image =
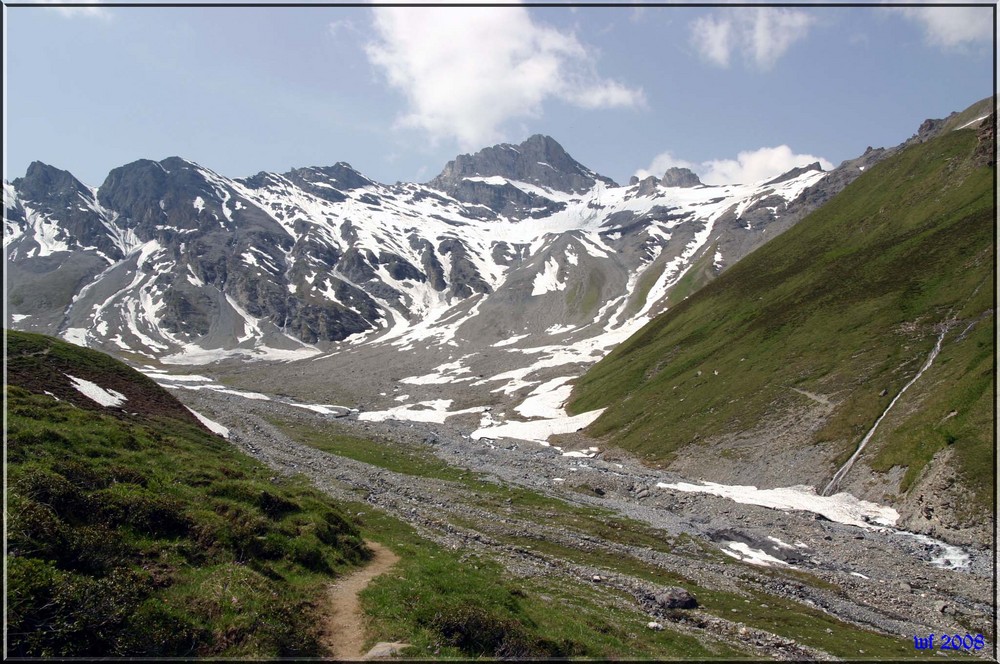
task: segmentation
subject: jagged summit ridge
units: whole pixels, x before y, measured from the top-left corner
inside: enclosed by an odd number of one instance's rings
[[[69,172],[44,163],[40,161],[34,161],[29,166],[24,177],[15,179],[12,184],[21,192],[26,199],[37,200],[55,196],[63,199],[80,194],[86,195],[90,193],[89,189]]]
[[[342,343],[469,346],[473,351],[511,337],[533,336],[536,343],[599,343],[594,339],[621,334],[666,308],[677,283],[700,287],[768,239],[777,236],[896,148],[873,150],[825,174],[815,163],[759,184],[704,185],[692,170],[677,168],[623,187],[577,162],[551,137],[536,134],[518,145],[501,144],[455,158],[429,184],[375,182],[344,162],[231,179],[186,159],[139,160],[112,170],[98,189],[87,188],[67,172],[38,163],[23,178],[4,185],[4,244],[8,265],[8,325],[50,334],[113,351],[127,351],[177,362],[208,362],[237,355],[277,358],[311,356]]]
[[[472,155],[466,154],[460,155],[446,165],[441,174],[429,182],[430,186],[447,190],[465,178],[482,178],[499,177],[528,183],[566,193],[583,193],[600,181],[610,186],[617,186],[613,180],[595,173],[572,158],[557,141],[548,136],[535,134],[518,145],[503,144],[485,148]]]
[[[703,184],[697,175],[688,168],[672,167],[665,172],[660,181],[661,185],[667,187],[678,187],[687,188],[699,186]]]
[[[485,148],[474,154],[463,154],[450,161],[436,178],[428,182],[428,186],[444,192],[458,200],[482,208],[484,218],[500,216],[521,219],[546,216],[564,209],[567,201],[590,190],[599,183],[612,187],[618,186],[613,180],[598,174],[576,161],[551,136],[533,135],[519,145],[503,144]]]

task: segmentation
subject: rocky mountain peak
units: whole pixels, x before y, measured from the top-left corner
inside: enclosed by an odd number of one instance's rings
[[[24,199],[36,201],[43,201],[55,199],[65,200],[79,193],[90,198],[91,194],[88,188],[70,173],[39,161],[34,161],[29,166],[24,177],[15,179],[12,184]]]
[[[548,196],[531,187],[566,194],[581,194],[593,188],[599,180],[609,186],[617,186],[613,180],[595,173],[575,160],[551,137],[539,134],[530,137],[519,145],[501,144],[486,148],[472,155],[464,154],[449,162],[438,176],[427,185],[444,192],[456,199],[488,210],[487,217],[492,214],[518,219],[555,212],[564,207],[558,195]],[[520,182],[532,186],[525,188]]]
[[[126,225],[132,228],[147,227],[151,228],[164,223],[165,218],[170,217],[172,225],[182,228],[196,228],[198,214],[205,204],[215,205],[218,196],[215,188],[206,178],[206,171],[194,162],[178,157],[170,157],[159,161],[142,159],[112,170],[98,190],[98,200],[102,206],[118,211],[127,220]]]
[[[466,154],[460,155],[446,165],[440,175],[429,182],[430,186],[447,191],[454,188],[463,179],[473,177],[502,177],[510,180],[519,181],[568,193],[581,193],[593,187],[597,180],[616,187],[613,180],[595,173],[572,158],[557,141],[548,136],[535,134],[518,145],[502,144],[486,148],[472,155]]]
[[[687,188],[699,186],[703,184],[695,173],[688,168],[672,167],[667,170],[660,181],[661,185],[667,187],[678,187]]]
[[[196,163],[178,156],[171,156],[160,161],[159,163],[161,167],[169,173],[175,170],[181,170],[200,169],[201,167]]]
[[[346,191],[371,185],[375,183],[345,162],[338,162],[332,166],[322,167],[310,167],[295,169],[283,175],[297,185],[310,184],[321,187],[325,185],[333,187],[341,191]]]

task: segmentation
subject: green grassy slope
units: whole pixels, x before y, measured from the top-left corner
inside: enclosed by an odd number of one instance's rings
[[[647,325],[578,380],[569,408],[573,413],[608,407],[588,431],[652,459],[669,460],[673,451],[691,443],[755,428],[802,402],[793,387],[829,396],[837,407],[812,443],[831,446],[845,459],[898,391],[913,377],[933,347],[939,323],[953,321],[937,361],[906,394],[870,445],[879,468],[907,465],[910,482],[936,451],[953,444],[959,469],[983,508],[992,496],[992,460],[994,344],[994,169],[975,165],[970,158],[977,141],[974,130],[962,130],[910,148],[866,172],[828,204]]]
[[[234,450],[225,440],[206,432],[179,402],[146,377],[100,353],[38,335],[8,332],[7,441],[7,656],[213,656],[265,658],[320,655],[313,602],[336,576],[369,557],[358,532],[331,500],[300,481],[273,477],[266,467]],[[65,372],[127,395],[124,409],[102,408],[66,384]]]
[[[957,129],[979,118],[989,116],[996,106],[995,98],[991,96],[977,102],[948,120],[943,124],[942,131],[948,131]]]

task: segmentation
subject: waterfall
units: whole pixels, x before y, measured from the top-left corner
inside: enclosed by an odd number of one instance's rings
[[[853,454],[841,467],[835,474],[832,479],[820,495],[828,496],[850,470],[856,460],[872,437],[882,421],[907,389],[915,383],[925,371],[929,368],[940,351],[943,340],[951,325],[944,324],[934,347],[923,365],[917,373],[900,391],[893,399],[861,441]]]

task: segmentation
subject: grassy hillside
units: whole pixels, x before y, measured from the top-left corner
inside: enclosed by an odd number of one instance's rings
[[[846,458],[899,390],[914,376],[933,347],[941,324],[950,326],[937,361],[905,395],[870,445],[878,468],[907,465],[906,482],[911,482],[935,452],[953,445],[959,469],[982,509],[991,502],[993,445],[994,301],[994,168],[975,165],[971,157],[977,141],[975,131],[963,129],[913,147],[873,167],[829,203],[645,327],[590,370],[577,384],[569,407],[573,413],[608,407],[588,431],[652,459],[669,460],[674,451],[693,443],[755,429],[804,402],[792,387],[827,396],[837,407],[811,442]]]
[[[215,656],[264,658],[319,655],[313,602],[332,579],[369,556],[356,530],[328,498],[301,482],[272,477],[268,469],[202,428],[183,406],[149,379],[105,355],[39,335],[8,332],[7,443],[7,628],[9,656]],[[122,409],[101,407],[67,383],[66,373],[127,395]]]
[[[947,119],[942,128],[943,131],[948,131],[960,128],[969,123],[981,118],[989,116],[996,108],[996,102],[995,98],[991,96],[977,102],[953,117]]]

